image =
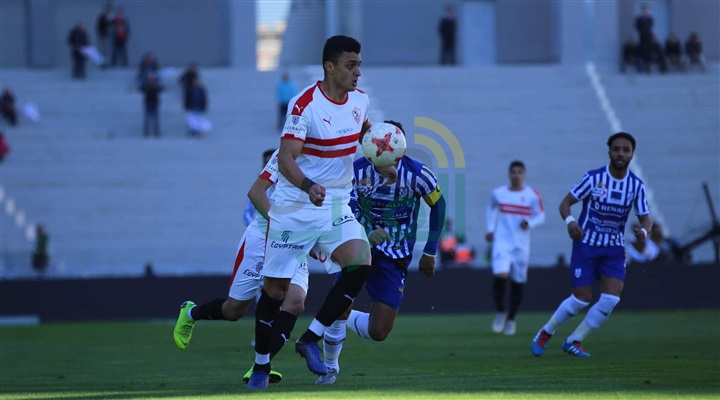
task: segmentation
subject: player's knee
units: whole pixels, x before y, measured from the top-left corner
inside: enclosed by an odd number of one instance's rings
[[[373,341],[384,341],[389,335],[392,328],[391,326],[378,326],[376,327],[370,326],[368,332]]]
[[[354,298],[359,293],[368,277],[371,269],[370,265],[352,265],[343,269],[342,273],[336,285],[347,294]]]
[[[305,307],[303,301],[298,299],[292,299],[286,298],[281,308],[286,311],[296,316],[301,315],[304,311]]]

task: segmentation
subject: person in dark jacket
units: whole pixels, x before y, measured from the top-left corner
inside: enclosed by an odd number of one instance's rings
[[[84,47],[89,45],[89,41],[87,33],[82,22],[77,22],[74,28],[69,33],[67,41],[71,48],[72,66],[72,77],[75,79],[85,79],[85,68],[86,58],[82,51]]]
[[[699,65],[702,71],[704,72],[706,68],[705,65],[705,61],[702,48],[702,43],[698,34],[694,32],[692,32],[685,45],[685,49],[688,59],[689,65]]]
[[[192,86],[185,91],[184,106],[187,113],[192,114],[198,117],[207,110],[207,93],[205,88],[199,78],[196,76],[192,82]],[[195,127],[189,124],[188,131],[189,136],[197,138],[201,136],[201,132]]]
[[[96,29],[98,49],[99,51],[106,60],[100,68],[105,68],[109,54],[110,44],[110,32],[113,22],[111,11],[112,11],[112,6],[108,4],[103,9],[96,22]]]
[[[447,6],[446,9],[445,14],[441,19],[439,23],[438,28],[442,44],[441,51],[440,64],[447,65],[456,65],[456,34],[457,24],[453,6]]]
[[[667,61],[668,67],[680,71],[684,71],[684,63],[682,57],[682,44],[677,36],[673,33],[671,33],[665,43],[665,54]]]
[[[625,43],[622,50],[620,70],[622,73],[626,72],[626,68],[629,66],[636,68],[637,72],[643,72],[645,69],[644,63],[640,53],[640,47],[638,43],[635,39],[631,39]]]
[[[641,15],[636,18],[635,23],[635,27],[637,31],[640,42],[640,46],[643,52],[647,52],[647,50],[650,46],[652,41],[653,34],[654,20],[651,14],[650,9],[646,6],[641,6]]]
[[[144,125],[144,137],[152,137],[150,136],[160,137],[159,111],[160,99],[160,93],[162,92],[163,88],[157,80],[157,76],[153,73],[148,73],[146,81],[141,88],[141,90],[144,94],[144,104],[145,108]]]
[[[12,126],[17,126],[17,115],[16,104],[15,96],[11,88],[5,87],[0,98],[0,108],[2,117]]]

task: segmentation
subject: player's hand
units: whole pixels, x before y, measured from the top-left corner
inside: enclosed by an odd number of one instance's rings
[[[576,221],[572,221],[571,223],[567,225],[567,228],[569,236],[574,240],[580,240],[582,239],[584,235],[584,231],[582,229]]]
[[[521,229],[525,230],[525,231],[530,229],[528,221],[523,219],[520,225]]]
[[[427,277],[431,278],[435,276],[435,257],[423,254],[419,262],[419,268],[420,272]]]
[[[372,232],[368,235],[368,239],[372,245],[377,245],[384,242],[388,242],[392,240],[388,232],[381,228],[378,228]]]
[[[487,234],[486,232],[485,238],[487,242],[492,242],[494,239],[494,233],[492,232],[488,232]]]
[[[645,240],[646,240],[646,236],[642,229],[638,227],[634,227],[633,230],[633,232],[638,243],[643,244],[644,244]]]
[[[326,195],[326,189],[321,185],[316,183],[312,186],[308,192],[308,196],[310,201],[316,206],[322,206]]]
[[[314,259],[317,260],[318,260],[318,257],[314,250],[311,249],[309,253],[309,256]]]

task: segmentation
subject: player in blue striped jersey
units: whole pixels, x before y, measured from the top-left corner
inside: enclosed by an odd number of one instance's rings
[[[536,356],[542,355],[547,343],[558,327],[587,306],[592,298],[593,285],[597,279],[601,284],[601,294],[599,300],[588,311],[586,317],[562,345],[562,350],[574,356],[590,357],[582,348],[581,341],[593,330],[601,326],[618,303],[624,287],[625,269],[624,239],[625,225],[633,207],[642,228],[633,228],[633,234],[639,242],[644,242],[652,227],[644,183],[628,168],[637,144],[631,134],[620,132],[609,137],[608,142],[610,163],[603,167],[587,172],[579,183],[575,185],[561,202],[560,213],[567,225],[568,234],[574,242],[571,259],[572,293],[559,307],[554,314],[534,338],[531,347],[532,353]],[[577,221],[571,216],[571,206],[582,200],[582,211]]]
[[[354,190],[356,197],[351,203],[357,219],[365,228],[372,247],[372,268],[366,283],[366,288],[371,299],[370,313],[351,310],[347,321],[339,319],[324,334],[324,360],[329,372],[318,379],[317,384],[331,384],[335,382],[339,369],[338,359],[346,333],[346,326],[363,338],[376,341],[384,341],[393,328],[403,296],[408,267],[412,260],[413,249],[418,237],[418,218],[422,199],[430,208],[428,237],[419,262],[419,269],[426,277],[434,277],[435,257],[445,216],[446,204],[435,176],[423,163],[404,155],[395,166],[380,168],[376,167],[364,158],[354,161]],[[402,125],[394,121],[383,121],[397,126],[404,132]]]

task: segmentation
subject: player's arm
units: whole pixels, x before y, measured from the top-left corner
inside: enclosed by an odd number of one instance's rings
[[[302,170],[300,169],[295,160],[300,155],[304,142],[300,140],[290,139],[283,139],[281,142],[278,155],[278,161],[279,171],[294,185],[307,193],[310,200],[315,206],[322,206],[326,192],[323,186],[306,177]]]
[[[641,185],[637,194],[635,201],[635,208],[641,227],[632,229],[639,243],[644,243],[648,235],[652,228],[652,221],[649,213],[649,209],[647,199],[647,194],[644,185]]]
[[[574,240],[581,240],[584,234],[584,232],[577,222],[572,216],[571,211],[571,206],[577,203],[579,199],[576,199],[572,193],[568,193],[562,201],[560,205],[559,210],[561,217],[567,225],[567,230],[570,237]]]
[[[487,209],[486,214],[486,220],[487,232],[485,237],[487,242],[492,242],[494,239],[494,231],[497,223],[497,219],[499,214],[499,204],[496,199],[494,192],[491,198],[491,202]]]
[[[523,221],[522,225],[523,229],[532,229],[544,223],[546,219],[542,202],[540,195],[536,192],[536,197],[532,201],[531,205],[532,215],[529,219]]]
[[[437,252],[438,244],[443,229],[446,216],[446,201],[438,185],[434,191],[427,195],[423,196],[423,200],[430,206],[429,225],[429,232],[427,241],[424,248],[422,256],[419,263],[419,269],[426,277],[434,277],[435,273],[435,256]]]
[[[267,196],[267,190],[273,184],[265,179],[258,177],[248,191],[247,195],[255,209],[267,220],[269,220],[268,213],[270,209],[270,202]]]

